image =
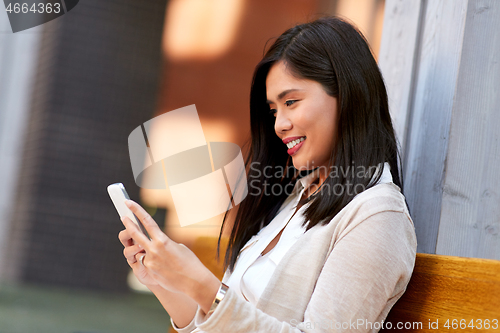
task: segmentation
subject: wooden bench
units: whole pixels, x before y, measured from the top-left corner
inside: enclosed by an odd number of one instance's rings
[[[417,253],[414,271],[406,291],[391,310],[380,331],[421,332],[500,332],[500,261],[492,260],[425,254]],[[222,280],[222,262],[228,240],[224,239],[221,254],[222,258],[219,264],[215,259],[217,238],[211,237],[203,237],[196,240],[192,247],[193,251],[208,268]],[[168,333],[176,333],[172,328]]]
[[[391,310],[380,332],[390,331],[389,326],[393,331],[420,332],[500,332],[500,261],[494,260],[425,254],[418,253],[413,274],[406,291]],[[398,323],[403,330],[397,328]]]

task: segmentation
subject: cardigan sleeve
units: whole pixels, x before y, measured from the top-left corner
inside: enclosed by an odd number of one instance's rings
[[[265,313],[250,303],[237,296],[230,288],[216,310],[208,318],[200,308],[194,317],[195,324],[202,332],[211,333],[292,332],[378,332],[391,307],[403,294],[409,281],[414,265],[416,253],[416,239],[412,221],[405,212],[395,211],[382,211],[368,217],[351,228],[346,228],[336,240],[319,276],[301,322],[293,320],[283,322]]]

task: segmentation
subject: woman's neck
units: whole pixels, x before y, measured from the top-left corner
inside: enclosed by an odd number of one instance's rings
[[[302,199],[308,198],[311,195],[317,190],[326,179],[328,175],[327,176],[326,172],[319,172],[318,178],[315,179],[304,191],[302,197]]]

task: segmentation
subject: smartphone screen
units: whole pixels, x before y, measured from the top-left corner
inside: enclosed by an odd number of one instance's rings
[[[125,201],[130,199],[130,198],[125,188],[122,183],[116,183],[108,186],[107,190],[110,197],[120,217],[126,216],[133,221],[146,236],[151,239],[148,234],[141,222],[125,204]]]

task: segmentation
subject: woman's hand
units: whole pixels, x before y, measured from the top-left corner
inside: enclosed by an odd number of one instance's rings
[[[177,243],[170,239],[158,226],[149,214],[139,205],[131,200],[127,200],[126,204],[140,220],[151,238],[150,241],[129,218],[125,217],[121,220],[125,226],[129,236],[135,241],[137,247],[134,247],[127,252],[128,258],[134,255],[137,261],[141,255],[139,249],[145,252],[145,256],[143,260],[146,276],[149,276],[165,289],[174,292],[180,292],[185,294],[193,299],[207,312],[217,292],[220,285],[219,279],[206,268],[196,256],[193,252],[188,249],[185,245]],[[133,265],[142,265],[142,263],[134,263]]]
[[[148,273],[145,267],[139,261],[142,255],[145,255],[145,252],[143,248],[136,244],[134,242],[128,231],[129,230],[124,229],[119,233],[119,237],[120,241],[125,247],[123,253],[129,265],[132,269],[135,275],[139,281],[143,284],[147,286],[153,286],[158,284]]]

